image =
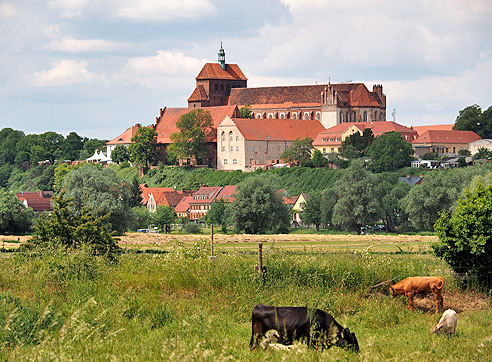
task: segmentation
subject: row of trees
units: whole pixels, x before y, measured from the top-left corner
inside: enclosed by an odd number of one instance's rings
[[[480,137],[489,139],[492,138],[492,105],[486,110],[482,112],[482,110],[480,106],[476,104],[469,106],[460,111],[453,128],[455,130],[465,130],[472,131],[478,134]]]

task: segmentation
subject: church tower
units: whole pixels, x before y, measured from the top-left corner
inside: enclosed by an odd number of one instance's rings
[[[218,52],[218,61],[220,65],[223,70],[226,70],[225,56],[225,52],[222,45],[222,41],[221,44],[221,46]]]

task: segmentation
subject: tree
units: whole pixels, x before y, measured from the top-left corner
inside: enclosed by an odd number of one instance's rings
[[[458,151],[458,155],[461,156],[471,156],[471,152],[467,149],[461,149]]]
[[[242,118],[246,118],[253,119],[254,117],[254,115],[250,108],[250,106],[251,105],[247,104],[243,107],[239,109],[240,113],[240,117]]]
[[[304,223],[309,225],[314,224],[316,228],[316,231],[319,231],[320,224],[322,223],[322,211],[321,213],[322,195],[320,191],[316,192],[310,193],[308,198],[303,207],[303,212],[301,218]]]
[[[437,153],[433,152],[425,152],[420,158],[423,160],[435,160],[439,159],[439,155]]]
[[[96,165],[86,164],[82,166],[74,169],[69,173],[68,178],[65,183],[66,197],[73,198],[72,205],[77,216],[82,213],[84,205],[93,208],[95,213],[99,216],[110,214],[104,221],[108,223],[112,229],[121,234],[126,231],[129,224],[130,191],[112,168],[103,168]]]
[[[111,153],[111,157],[112,161],[118,164],[122,162],[129,161],[130,159],[130,155],[129,151],[127,147],[123,145],[117,145]]]
[[[83,145],[82,138],[75,132],[70,132],[62,143],[61,147],[60,152],[61,159],[66,160],[77,160],[80,154],[83,149]]]
[[[44,214],[37,222],[33,238],[24,246],[28,249],[58,247],[62,247],[68,250],[86,247],[92,253],[98,255],[107,255],[112,258],[119,249],[107,227],[105,221],[109,214],[98,216],[96,212],[90,207],[83,205],[79,212],[75,214],[71,198],[64,198],[64,191],[58,196],[53,196],[53,211],[48,214]]]
[[[405,211],[404,206],[401,201],[407,194],[410,190],[410,186],[405,182],[399,181],[398,176],[395,174],[382,173],[375,176],[375,198],[379,201],[378,214],[386,228],[387,231],[394,232],[396,227],[402,224],[406,225],[408,220],[408,215]]]
[[[13,165],[15,163],[16,151],[16,146],[19,141],[24,137],[24,133],[21,131],[17,131],[10,128],[5,128],[0,131],[0,166],[4,164],[9,164]]]
[[[152,218],[154,224],[160,226],[162,230],[165,230],[165,226],[168,225],[172,224],[176,218],[176,214],[174,210],[170,207],[162,205],[161,205],[157,207],[155,212]]]
[[[284,233],[289,231],[289,211],[287,207],[283,202],[278,190],[273,185],[271,181],[264,177],[250,177],[238,185],[235,200],[232,204],[232,219],[238,231],[243,231],[248,234],[260,234],[268,232],[279,233]]]
[[[136,206],[131,209],[132,216],[131,219],[131,223],[130,228],[133,230],[137,230],[141,228],[148,228],[151,223],[151,215],[148,209],[144,206]]]
[[[185,159],[194,157],[198,162],[208,156],[208,150],[206,145],[207,141],[214,133],[212,117],[208,111],[201,109],[196,109],[181,116],[176,124],[179,131],[170,135],[172,144],[168,147],[168,152],[174,153],[178,158]]]
[[[44,160],[48,160],[52,163],[57,159],[59,159],[61,155],[61,148],[64,141],[64,137],[62,135],[52,131],[49,131],[39,135],[40,144],[39,145],[44,151],[44,157],[41,158]]]
[[[22,233],[26,233],[30,231],[34,218],[34,213],[32,209],[27,207],[17,198],[15,194],[6,191],[0,190],[0,234],[6,234],[10,233],[15,234]]]
[[[346,157],[351,158],[355,158],[353,150],[355,149],[357,152],[357,158],[364,156],[366,150],[374,141],[374,136],[371,128],[365,128],[362,135],[358,132],[355,133],[346,138],[342,143],[342,148],[341,153]]]
[[[314,149],[312,156],[312,163],[314,167],[325,167],[327,163],[327,161],[325,157],[323,156],[322,152],[318,149]]]
[[[481,108],[478,104],[474,104],[463,109],[459,111],[459,114],[455,121],[453,128],[453,130],[466,130],[475,132],[479,134],[480,126],[480,120],[482,113]]]
[[[156,162],[158,154],[157,151],[157,132],[153,128],[149,127],[140,127],[137,132],[131,139],[132,143],[130,144],[129,149],[130,159],[132,163],[139,165],[144,165],[147,167]]]
[[[135,207],[140,206],[143,199],[142,198],[142,192],[138,178],[135,177],[132,181],[130,187],[130,198],[129,202],[131,207]]]
[[[398,132],[389,132],[376,138],[372,145],[368,148],[367,152],[371,160],[371,168],[374,172],[395,171],[400,168],[408,166],[413,158],[412,156],[414,151],[410,143],[406,142]]]
[[[221,225],[224,234],[227,230],[227,208],[228,204],[222,199],[216,199],[212,204],[209,210],[206,215],[206,222],[213,224]]]
[[[336,184],[336,189],[337,201],[333,208],[332,222],[338,229],[355,231],[360,234],[362,227],[375,221],[377,209],[377,201],[374,194],[374,180],[373,176],[369,171],[365,170],[363,161],[356,160],[344,171],[341,177]]]
[[[280,157],[289,163],[299,166],[306,164],[311,158],[311,151],[313,148],[312,144],[314,139],[307,137],[303,139],[297,138],[290,147],[283,151]]]
[[[478,149],[477,154],[476,152],[473,156],[474,159],[487,159],[492,158],[492,150],[487,149],[487,148],[482,147]]]
[[[80,154],[78,158],[83,160],[93,155],[96,150],[101,151],[105,149],[105,145],[108,141],[107,140],[91,139],[84,138],[83,141],[83,149],[80,153]]]
[[[465,196],[458,201],[458,205],[452,213],[447,212],[443,213],[435,224],[435,228],[439,241],[433,248],[436,256],[443,259],[457,273],[475,273],[481,282],[490,282],[490,276],[492,272],[492,230],[492,185],[485,186],[480,183],[474,189],[465,191]]]

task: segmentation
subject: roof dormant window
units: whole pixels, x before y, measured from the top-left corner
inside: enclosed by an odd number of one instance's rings
[[[257,119],[261,119],[261,115],[259,112],[256,116]]]
[[[319,120],[320,120],[321,116],[320,112],[317,112],[316,115],[316,119]]]
[[[285,119],[285,114],[284,113],[280,113],[280,119]]]
[[[322,142],[327,142],[327,138],[322,138]]]

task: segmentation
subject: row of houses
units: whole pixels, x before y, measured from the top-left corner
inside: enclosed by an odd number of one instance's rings
[[[480,140],[480,145],[492,148],[491,142],[485,142],[472,131],[454,131],[451,124],[447,125],[409,127],[386,120],[386,97],[381,84],[374,84],[371,91],[362,83],[333,83],[308,85],[247,88],[247,79],[238,64],[225,64],[225,50],[221,47],[218,54],[218,63],[206,63],[196,77],[196,86],[188,100],[188,107],[176,108],[162,107],[152,126],[156,131],[160,162],[167,163],[167,148],[171,142],[171,135],[179,131],[176,125],[181,116],[195,109],[201,108],[209,112],[213,121],[213,131],[206,141],[208,152],[207,158],[180,160],[184,164],[203,165],[221,170],[234,170],[251,171],[257,168],[281,163],[280,155],[298,138],[311,137],[314,141],[313,146],[324,154],[339,153],[343,141],[352,134],[370,128],[375,136],[390,132],[399,132],[406,141],[411,143],[418,158],[429,151],[442,156],[456,156],[461,149],[475,150]],[[107,143],[107,157],[117,145],[129,146],[132,138],[143,125],[137,123]],[[240,108],[249,106],[253,119],[241,119]]]

